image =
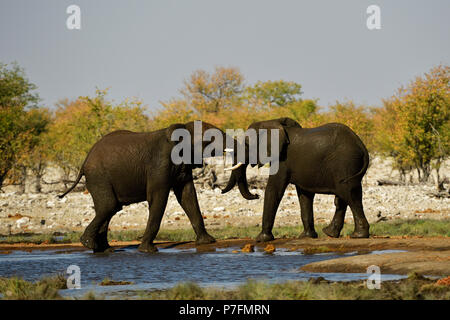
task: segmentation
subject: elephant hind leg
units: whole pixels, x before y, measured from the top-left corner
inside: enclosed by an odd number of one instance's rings
[[[84,232],[80,239],[81,243],[86,247],[93,250],[95,252],[103,252],[109,249],[110,247],[107,240],[107,235],[109,223],[115,213],[121,210],[121,207],[116,198],[111,186],[103,187],[98,186],[94,188],[89,188],[93,198],[96,215]]]
[[[362,189],[361,184],[359,184],[348,189],[349,190],[345,194],[344,200],[347,202],[351,209],[353,214],[355,226],[354,232],[349,236],[352,238],[369,238],[369,224],[365,216],[363,207],[362,198]]]
[[[331,237],[338,238],[343,227],[344,223],[345,214],[348,206],[346,202],[341,198],[337,196],[336,196],[334,201],[336,208],[335,214],[330,224],[326,227],[321,230],[327,235]]]

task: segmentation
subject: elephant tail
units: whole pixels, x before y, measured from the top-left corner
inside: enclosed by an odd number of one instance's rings
[[[74,182],[72,186],[67,189],[63,194],[59,195],[58,194],[58,198],[62,198],[74,189],[81,179],[84,174],[83,170],[83,166],[80,170],[75,182]]]
[[[369,153],[367,149],[363,143],[359,138],[359,144],[362,150],[361,150],[363,153],[363,165],[360,171],[357,173],[347,178],[341,180],[340,183],[346,183],[352,179],[358,177],[362,177],[366,172],[368,168],[369,164]]]

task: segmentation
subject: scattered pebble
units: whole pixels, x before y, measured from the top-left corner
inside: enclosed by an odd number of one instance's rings
[[[252,244],[246,244],[242,249],[241,251],[245,253],[255,252],[254,251],[254,245]]]

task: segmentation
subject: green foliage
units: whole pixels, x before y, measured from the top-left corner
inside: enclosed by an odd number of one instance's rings
[[[213,124],[222,129],[246,129],[252,122],[288,116],[299,122],[305,128],[318,126],[330,122],[344,123],[357,133],[370,151],[394,157],[396,167],[402,174],[416,167],[421,181],[427,181],[432,169],[436,169],[438,180],[440,167],[450,153],[450,66],[438,66],[422,77],[418,77],[406,88],[402,88],[391,98],[383,102],[383,107],[370,109],[365,106],[355,104],[351,101],[337,102],[324,111],[314,99],[302,99],[301,84],[289,81],[259,81],[252,85],[245,85],[243,76],[237,68],[216,67],[212,74],[200,69],[193,72],[180,91],[181,96],[162,103],[162,108],[148,117],[140,101],[129,100],[116,104],[106,98],[107,91],[97,90],[95,97],[81,97],[73,101],[61,100],[54,115],[44,108],[36,108],[39,98],[34,91],[36,87],[27,80],[22,69],[15,64],[10,67],[0,64],[0,178],[0,187],[5,179],[14,182],[21,181],[28,168],[40,179],[48,163],[54,163],[64,170],[66,179],[79,168],[93,144],[106,134],[116,130],[148,131],[163,128],[175,123],[183,123],[199,119]]]
[[[0,278],[0,292],[3,296],[2,299],[15,300],[39,300],[58,299],[62,299],[57,290],[68,288],[67,287],[65,276],[59,275],[51,277],[47,277],[35,282],[30,282],[17,277],[9,278]]]
[[[13,64],[10,69],[6,64],[0,64],[0,171],[0,189],[8,175],[14,181],[14,173],[10,170],[16,167],[20,167],[21,163],[34,148],[38,143],[40,134],[45,131],[48,121],[45,110],[36,109],[37,102],[39,101],[38,95],[32,91],[37,87],[25,77],[24,71],[17,64]]]
[[[267,82],[258,81],[255,85],[247,87],[245,90],[244,96],[252,103],[256,104],[263,105],[270,107],[279,107],[301,102],[300,96],[302,95],[301,89],[301,85],[294,82],[280,80],[278,81],[265,81]]]
[[[22,109],[26,107],[36,107],[39,100],[39,97],[37,93],[33,92],[37,87],[27,79],[23,69],[19,67],[16,63],[12,63],[10,69],[7,64],[0,63],[0,109],[15,107]]]
[[[305,121],[317,113],[318,108],[316,100],[301,100],[301,85],[294,82],[289,82],[281,80],[277,81],[258,82],[252,86],[244,86],[244,77],[237,68],[217,67],[212,74],[202,70],[197,70],[184,82],[184,86],[180,91],[184,98],[173,99],[162,103],[162,109],[153,114],[152,125],[154,129],[165,127],[173,123],[180,123],[200,119],[213,124],[222,129],[236,128],[247,128],[252,122],[264,120],[276,117],[288,116],[300,121]]]
[[[437,286],[433,280],[422,277],[416,277],[394,281],[383,281],[380,290],[369,290],[363,281],[343,282],[331,282],[321,278],[312,278],[308,281],[290,281],[272,284],[262,281],[249,280],[233,289],[227,289],[211,287],[204,288],[192,282],[181,283],[170,289],[157,291],[141,292],[140,299],[185,300],[279,300],[424,300],[428,299],[435,300],[448,300],[450,296],[450,286]]]
[[[420,181],[427,181],[433,167],[437,168],[438,178],[440,165],[449,154],[450,148],[450,66],[437,66],[423,76],[418,77],[405,88],[400,88],[396,94],[384,102],[384,107],[378,113],[377,129],[380,133],[378,140],[381,150],[394,156],[398,167],[404,169],[415,167],[418,172]]]

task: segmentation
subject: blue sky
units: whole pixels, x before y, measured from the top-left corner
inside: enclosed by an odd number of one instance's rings
[[[34,1],[20,0],[0,0],[0,61],[6,64],[16,60],[25,70],[28,76],[38,87],[38,91],[45,105],[51,107],[60,99],[94,94],[96,88],[110,88],[109,97],[117,101],[130,97],[139,97],[151,109],[159,108],[159,102],[177,96],[184,80],[196,69],[213,70],[215,66],[234,66],[240,68],[248,84],[261,80],[286,80],[298,82],[303,86],[304,98],[318,98],[321,105],[326,106],[338,100],[352,99],[357,103],[380,106],[381,99],[389,97],[399,87],[438,64],[450,64],[450,0],[398,0],[394,1],[336,0],[305,1],[293,0],[238,0],[218,1],[214,0],[158,1],[129,0],[125,1],[47,0]],[[381,9],[381,30],[369,31],[366,26],[366,7],[376,3]],[[76,3],[81,9],[81,30],[67,30],[66,25],[66,7]]]

